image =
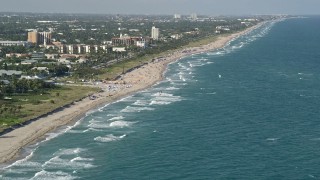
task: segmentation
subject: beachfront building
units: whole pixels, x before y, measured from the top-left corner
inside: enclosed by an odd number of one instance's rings
[[[154,25],[151,30],[151,38],[155,40],[158,40],[159,38],[159,28],[156,28]]]
[[[98,52],[99,49],[101,49],[105,51],[107,54],[109,47],[108,45],[94,45],[76,44],[70,44],[68,45],[62,44],[55,46],[59,49],[59,53],[62,54],[66,54],[64,53],[71,54],[88,54],[92,52]]]
[[[144,47],[151,43],[152,41],[153,40],[149,37],[131,37],[127,35],[123,35],[121,33],[119,38],[112,38],[112,45],[115,46],[133,46]]]

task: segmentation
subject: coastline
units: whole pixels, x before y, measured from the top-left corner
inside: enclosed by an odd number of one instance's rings
[[[0,137],[0,163],[7,163],[16,160],[19,156],[20,152],[22,148],[38,141],[42,138],[49,132],[53,131],[62,126],[76,121],[80,119],[89,111],[105,104],[110,103],[139,91],[150,87],[163,79],[163,74],[166,69],[168,64],[176,61],[190,55],[202,53],[210,51],[224,47],[229,42],[235,38],[244,34],[260,26],[263,22],[255,26],[246,29],[242,31],[225,36],[219,36],[218,39],[211,43],[197,47],[188,48],[181,50],[177,50],[166,56],[152,60],[152,62],[147,63],[123,75],[116,81],[102,83],[94,85],[103,89],[103,92],[97,93],[90,97],[85,98],[78,102],[76,102],[68,107],[62,109],[61,111],[55,112],[30,123],[28,125],[21,127],[1,136]]]

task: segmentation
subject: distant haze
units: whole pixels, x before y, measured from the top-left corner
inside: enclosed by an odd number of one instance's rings
[[[176,13],[183,14],[189,14],[194,12],[198,14],[209,15],[240,15],[263,14],[319,14],[320,0],[0,0],[0,12],[32,12],[65,13],[86,13],[109,14],[172,14]]]

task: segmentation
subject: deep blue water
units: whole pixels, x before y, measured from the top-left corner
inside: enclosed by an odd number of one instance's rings
[[[279,22],[269,22],[262,27],[233,41],[224,48],[216,51],[188,57],[170,65],[163,81],[151,88],[91,112],[74,126],[49,135],[46,141],[25,149],[26,154],[32,152],[29,156],[0,171],[0,179],[139,179],[300,179],[320,179],[320,34],[320,17],[312,17],[303,19],[289,19]]]

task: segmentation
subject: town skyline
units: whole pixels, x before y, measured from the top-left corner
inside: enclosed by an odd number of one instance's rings
[[[13,0],[9,1],[1,2],[0,12],[23,12],[46,13],[73,13],[96,14],[164,14],[174,14],[176,13],[185,15],[195,13],[205,15],[242,15],[265,14],[281,14],[304,15],[310,15],[319,14],[317,9],[320,5],[320,2],[316,0],[306,0],[302,2],[299,0],[282,0],[284,1],[272,0],[267,1],[259,0],[237,0],[239,1],[231,0],[201,0],[197,1],[191,0],[177,0],[173,1],[165,0],[137,0],[133,1],[127,0],[111,0],[107,2],[99,0],[86,1],[82,0],[71,0],[67,1],[58,0],[54,1],[42,0],[30,0],[26,1]]]

